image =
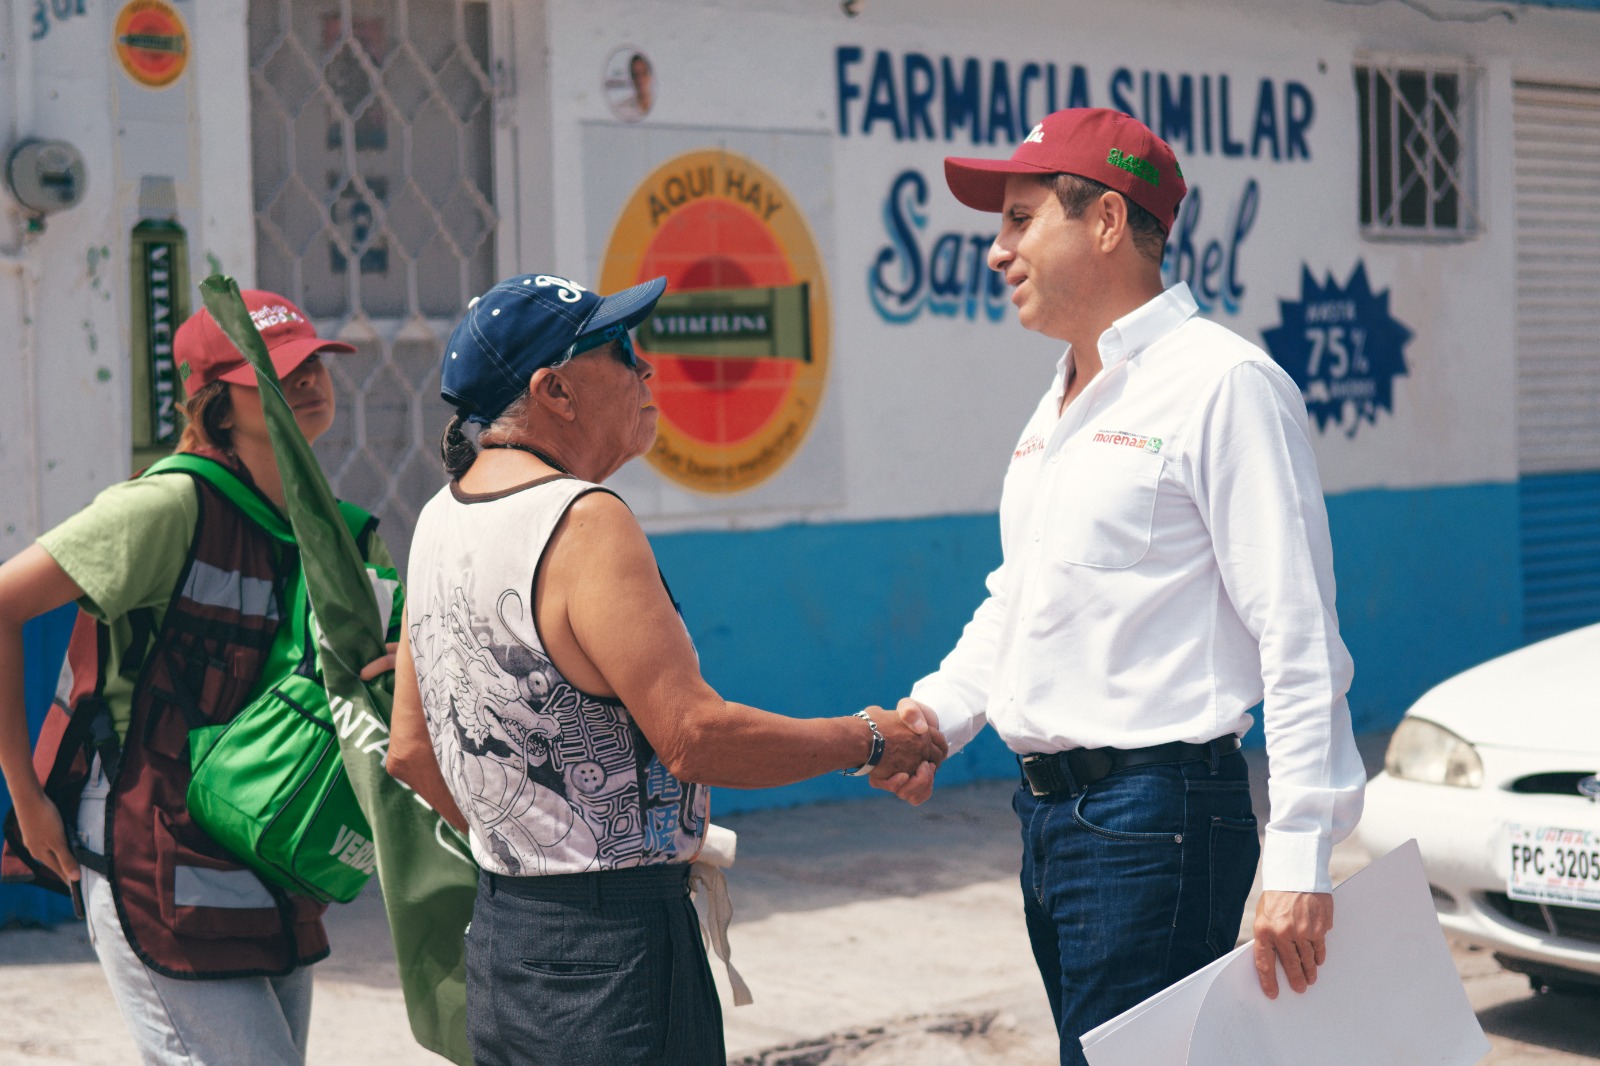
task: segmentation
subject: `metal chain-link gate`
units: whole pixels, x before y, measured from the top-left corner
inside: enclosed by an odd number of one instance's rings
[[[337,494],[380,515],[384,533],[402,569],[418,510],[443,482],[435,444],[448,412],[437,396],[439,359],[444,340],[470,298],[493,284],[496,214],[492,200],[492,99],[488,3],[457,0],[252,0],[249,10],[253,191],[257,248],[256,283],[298,302],[325,335],[353,343],[358,351],[328,359],[337,395],[338,418],[315,448]]]

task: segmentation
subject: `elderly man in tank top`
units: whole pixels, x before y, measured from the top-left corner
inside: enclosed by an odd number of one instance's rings
[[[704,839],[710,786],[767,788],[830,772],[929,779],[947,750],[942,733],[878,709],[838,718],[791,718],[723,700],[701,676],[694,649],[640,526],[622,500],[598,484],[652,446],[656,431],[650,364],[635,353],[628,331],[648,317],[666,285],[662,277],[605,298],[564,277],[529,272],[507,279],[473,302],[445,351],[440,392],[457,409],[440,445],[450,483],[423,508],[410,553],[405,641],[400,646],[389,768],[468,835],[482,875],[467,943],[468,1032],[477,1064],[722,1064],[725,1060],[720,1009],[688,892],[688,870]],[[483,426],[474,445],[463,429],[468,422]]]

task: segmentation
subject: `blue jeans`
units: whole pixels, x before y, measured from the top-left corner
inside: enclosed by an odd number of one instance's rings
[[[1087,1066],[1078,1037],[1234,948],[1260,850],[1244,758],[1236,752],[1212,764],[1202,761],[1130,768],[1108,776],[1074,797],[1061,793],[1035,798],[1024,783],[1012,804],[1021,822],[1023,847],[1021,881],[1027,930],[1061,1038],[1061,1066]]]
[[[165,977],[149,969],[134,953],[124,934],[109,881],[85,866],[81,884],[88,934],[141,1059],[146,1066],[301,1066],[306,1058],[313,989],[312,970],[303,966],[284,976],[182,980]],[[96,758],[81,800],[78,833],[91,851],[104,853],[104,812],[109,786]]]

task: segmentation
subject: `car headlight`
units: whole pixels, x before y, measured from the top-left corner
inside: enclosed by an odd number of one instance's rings
[[[1446,728],[1422,718],[1406,717],[1393,732],[1385,757],[1385,770],[1393,777],[1418,782],[1466,788],[1479,788],[1483,781],[1483,769],[1481,759],[1472,745]]]

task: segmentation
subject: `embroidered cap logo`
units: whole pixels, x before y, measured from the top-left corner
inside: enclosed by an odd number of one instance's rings
[[[277,325],[287,322],[299,322],[304,320],[299,315],[282,304],[264,306],[250,312],[250,316],[258,331],[263,331]]]
[[[1147,160],[1137,156],[1125,153],[1113,147],[1108,154],[1107,163],[1126,171],[1154,186],[1160,187],[1160,176],[1156,167]]]
[[[534,285],[541,288],[553,286],[557,287],[557,294],[561,301],[568,303],[577,302],[580,298],[580,294],[589,291],[580,284],[558,276],[550,275],[538,275],[533,280]]]

